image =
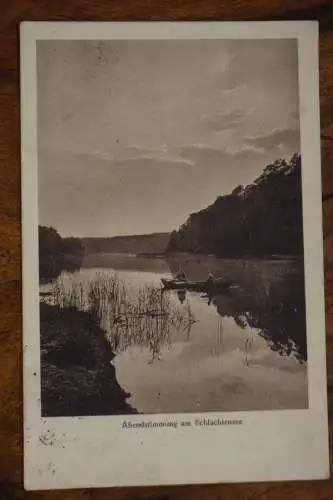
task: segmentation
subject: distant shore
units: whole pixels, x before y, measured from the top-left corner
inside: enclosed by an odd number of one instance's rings
[[[201,253],[180,252],[160,253],[149,252],[139,253],[133,253],[105,251],[83,254],[85,259],[95,255],[98,256],[110,256],[129,259],[162,259],[166,260],[173,259],[188,259],[192,258],[197,259],[203,258],[201,259],[209,258],[224,261],[298,261],[303,259],[303,254],[297,255],[271,255],[259,256],[253,255],[235,256],[235,257]]]

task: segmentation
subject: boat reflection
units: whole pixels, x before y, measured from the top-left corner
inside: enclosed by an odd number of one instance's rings
[[[307,359],[305,301],[302,275],[297,274],[287,274],[274,281],[261,283],[255,279],[234,288],[224,293],[214,293],[214,291],[198,294],[192,291],[177,291],[179,301],[183,304],[187,296],[199,295],[206,304],[215,308],[221,318],[232,318],[239,327],[245,331],[249,329],[257,331],[260,336],[264,338],[271,349],[283,356],[293,356],[301,363],[305,363]],[[249,340],[244,348],[246,352],[251,348]]]
[[[181,304],[183,304],[186,298],[186,290],[184,289],[182,290],[178,290],[177,293],[178,298]]]

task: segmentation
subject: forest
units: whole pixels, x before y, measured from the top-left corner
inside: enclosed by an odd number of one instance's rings
[[[166,232],[164,233],[157,233],[136,235],[105,237],[90,237],[81,238],[81,243],[86,254],[93,253],[110,253],[141,254],[152,255],[164,253],[168,243],[170,235],[171,234]]]
[[[80,266],[83,255],[83,246],[78,238],[62,238],[54,227],[38,226],[39,236],[39,271],[40,279],[45,280],[52,279],[58,276],[62,270],[66,270],[73,271],[79,268]]]
[[[171,233],[166,253],[186,253],[209,254],[224,257],[263,257],[293,255],[301,255],[303,250],[302,198],[301,179],[301,155],[296,153],[288,160],[280,159],[266,166],[261,175],[250,185],[236,187],[230,194],[218,197],[213,204],[198,212],[192,213],[179,229]]]
[[[200,211],[191,214],[178,230],[168,233],[159,233],[148,235],[135,235],[106,238],[64,238],[52,227],[39,226],[39,254],[40,276],[46,279],[58,276],[62,269],[72,271],[79,268],[84,254],[95,252],[113,252],[155,255],[164,255],[181,253],[206,254],[229,258],[296,256],[303,254],[302,192],[301,185],[301,154],[295,153],[289,160],[279,159],[266,166],[261,175],[249,185],[236,187],[230,194],[219,196],[211,205]]]

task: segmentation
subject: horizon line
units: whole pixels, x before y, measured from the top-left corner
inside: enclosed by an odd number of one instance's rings
[[[163,235],[167,235],[171,234],[174,230],[164,231],[159,231],[143,233],[133,233],[119,234],[111,235],[91,236],[87,235],[85,236],[73,235],[63,236],[61,233],[55,226],[42,224],[38,224],[39,229],[41,227],[50,229],[54,229],[62,238],[76,238],[83,239],[87,238],[92,239],[99,239],[114,238],[133,237],[142,236]]]

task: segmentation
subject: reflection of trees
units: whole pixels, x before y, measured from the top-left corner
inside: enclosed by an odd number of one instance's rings
[[[304,284],[301,274],[290,274],[270,285],[268,294],[263,292],[259,282],[253,283],[246,289],[239,292],[232,297],[215,296],[212,301],[220,315],[233,317],[237,325],[243,329],[248,327],[257,329],[259,334],[266,340],[271,349],[285,356],[295,356],[299,362],[307,362],[306,327]]]
[[[82,265],[83,253],[83,248],[78,238],[62,238],[54,228],[50,227],[39,226],[39,274],[41,282],[46,282],[54,280],[60,275],[62,271],[73,272],[79,269]]]
[[[294,355],[299,362],[307,361],[304,273],[301,261],[273,263],[262,260],[246,261],[241,259],[232,261],[214,259],[207,263],[208,259],[188,256],[184,256],[182,262],[180,257],[168,260],[169,269],[172,275],[181,265],[190,279],[205,279],[208,267],[214,270],[215,276],[223,276],[239,288],[229,294],[205,296],[208,305],[213,304],[221,317],[232,317],[237,325],[242,329],[253,328],[266,340],[271,349],[285,356]]]

